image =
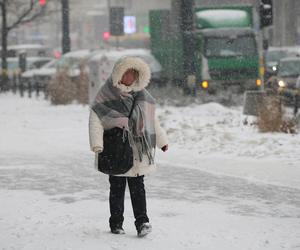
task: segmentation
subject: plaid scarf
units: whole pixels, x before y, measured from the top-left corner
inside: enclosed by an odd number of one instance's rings
[[[112,84],[112,80],[110,77],[99,91],[91,108],[98,116],[101,121],[104,128],[106,130],[116,127],[127,130],[128,132],[130,145],[136,148],[139,156],[139,160],[142,161],[143,155],[147,155],[150,164],[154,164],[154,157],[156,142],[156,137],[154,124],[155,114],[155,101],[148,91],[144,89],[136,92],[123,92]],[[130,118],[128,118],[132,108],[133,108]]]

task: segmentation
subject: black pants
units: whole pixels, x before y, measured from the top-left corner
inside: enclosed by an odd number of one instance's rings
[[[110,212],[111,216],[109,220],[110,226],[112,228],[121,227],[123,223],[124,219],[123,215],[124,211],[124,198],[125,194],[126,182],[127,180],[129,186],[131,201],[133,209],[135,220],[135,225],[137,229],[141,224],[149,221],[147,214],[146,205],[146,196],[144,186],[144,176],[134,177],[125,177],[109,176],[110,188],[109,205],[110,203]]]

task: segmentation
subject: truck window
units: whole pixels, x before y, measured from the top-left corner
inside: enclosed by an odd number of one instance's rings
[[[234,38],[228,37],[207,37],[205,43],[205,53],[204,53],[206,57],[223,57],[246,56],[250,56],[255,55],[257,54],[255,37],[251,36],[239,36]]]

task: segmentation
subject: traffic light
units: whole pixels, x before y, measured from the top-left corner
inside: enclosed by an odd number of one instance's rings
[[[39,0],[39,5],[43,7],[46,5],[46,0]]]
[[[122,7],[111,7],[110,9],[109,18],[110,34],[114,36],[120,36],[124,34],[124,8]]]
[[[110,32],[107,31],[102,33],[102,38],[104,41],[108,41],[110,37]]]
[[[261,0],[260,3],[260,26],[261,28],[272,25],[273,21],[272,1],[273,0]]]

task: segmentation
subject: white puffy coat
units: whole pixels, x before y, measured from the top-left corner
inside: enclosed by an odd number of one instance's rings
[[[138,58],[131,57],[127,57],[113,69],[112,75],[113,85],[119,88],[123,91],[138,91],[146,87],[149,83],[151,74],[150,71],[149,66]],[[94,111],[90,109],[89,125],[89,129],[90,147],[93,152],[102,151],[103,149],[103,133],[105,128],[103,126],[100,119]],[[140,160],[139,162],[137,150],[133,148],[134,162],[132,168],[124,174],[118,176],[122,176],[133,177],[143,175],[153,172],[156,168],[155,164],[150,165],[146,155],[141,162]],[[139,71],[139,79],[132,86],[128,87],[119,83],[123,75],[129,68],[133,68]],[[168,144],[167,136],[165,132],[161,126],[159,121],[157,117],[155,117],[155,121],[156,143],[158,148],[162,148],[164,146]],[[97,154],[95,159],[95,165],[97,168]]]

